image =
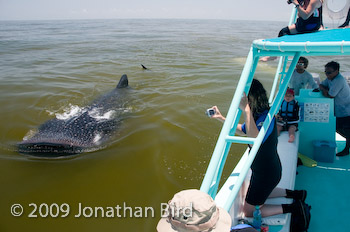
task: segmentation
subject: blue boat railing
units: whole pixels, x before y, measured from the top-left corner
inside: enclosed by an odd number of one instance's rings
[[[286,66],[289,60],[288,61],[288,57],[280,57],[276,71],[274,80],[270,94],[269,100],[269,104],[271,105],[275,95],[279,78],[281,79],[285,76],[285,72],[281,71],[281,69],[286,70]],[[291,25],[295,23],[297,18],[297,11],[296,6],[292,11],[288,25]]]
[[[350,55],[350,29],[343,29],[343,31],[336,29],[333,31],[326,31],[317,33],[318,35],[327,36],[327,40],[321,40],[317,35],[306,38],[314,41],[304,41],[295,42],[294,40],[298,36],[267,40],[254,40],[248,55],[231,103],[229,108],[228,113],[217,142],[206,173],[203,180],[200,190],[209,194],[215,199],[226,160],[231,147],[232,143],[249,144],[253,144],[248,157],[243,166],[238,176],[235,176],[235,182],[229,196],[225,196],[225,200],[220,202],[225,202],[220,205],[229,211],[245,179],[258,150],[273,118],[279,109],[288,85],[290,79],[297,63],[301,55],[306,56],[319,56]],[[276,56],[281,58],[274,79],[269,101],[271,107],[260,131],[256,138],[251,138],[235,136],[236,131],[241,112],[239,108],[239,104],[244,92],[247,96],[249,91],[256,69],[260,56]],[[291,16],[291,20],[295,20],[296,14]],[[288,42],[283,42],[289,38],[294,38]]]
[[[268,128],[274,114],[277,112],[278,108],[282,101],[283,94],[286,90],[288,81],[284,83],[280,83],[280,88],[282,93],[278,95],[277,102],[273,103],[277,106],[271,107],[271,108],[261,130],[256,138],[249,138],[234,136],[241,113],[239,106],[240,100],[244,93],[248,94],[260,56],[270,54],[259,53],[256,48],[251,47],[248,56],[232,101],[224,124],[221,131],[206,173],[201,186],[202,191],[206,192],[214,198],[216,196],[222,173],[232,143],[254,144],[250,152],[250,156],[245,166],[244,170],[240,175],[237,183],[231,193],[231,199],[228,200],[227,205],[227,211],[232,204],[232,203],[252,163]],[[295,21],[296,15],[294,9],[294,17],[292,13],[291,20]],[[275,82],[277,83],[280,75],[275,75]],[[289,66],[291,67],[294,65],[293,70],[297,62],[295,62]],[[289,53],[285,55],[296,55],[293,53]],[[282,67],[286,69],[286,64]],[[291,71],[289,77],[291,76]]]
[[[241,75],[240,79],[228,112],[227,117],[220,134],[205,176],[200,190],[206,192],[214,198],[216,196],[225,162],[232,143],[249,144],[253,144],[251,151],[242,171],[239,176],[237,181],[231,192],[230,196],[227,200],[224,209],[229,210],[246,176],[269,126],[274,116],[277,112],[284,96],[290,78],[297,62],[300,56],[300,53],[294,53],[292,62],[289,66],[288,72],[282,71],[286,73],[286,74],[279,86],[279,90],[272,104],[267,117],[257,137],[253,138],[237,136],[233,136],[235,133],[241,113],[239,106],[240,100],[244,93],[248,95],[249,91],[259,59],[264,54],[259,52],[254,48],[252,47],[248,55],[246,63]],[[286,64],[283,68],[287,68]]]

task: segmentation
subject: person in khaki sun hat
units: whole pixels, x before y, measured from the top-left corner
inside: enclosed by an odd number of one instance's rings
[[[157,232],[171,232],[175,231],[182,232],[196,231],[211,232],[229,232],[231,227],[231,220],[230,216],[226,210],[217,206],[212,198],[207,194],[195,189],[188,190],[184,190],[175,194],[173,198],[169,201],[168,206],[169,211],[167,217],[163,217],[159,222],[157,226]]]

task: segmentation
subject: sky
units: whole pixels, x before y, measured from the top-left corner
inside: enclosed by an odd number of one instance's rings
[[[284,21],[288,21],[292,10],[292,6],[287,4],[285,0],[245,0],[241,1],[235,0],[0,0],[0,20],[41,20],[64,19],[107,19],[130,18],[159,18],[204,19],[222,19],[245,20]]]

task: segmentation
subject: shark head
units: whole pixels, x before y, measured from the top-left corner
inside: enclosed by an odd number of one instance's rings
[[[124,88],[128,87],[128,79],[126,74],[124,74],[120,79],[119,84],[118,82],[117,88]]]
[[[18,152],[23,154],[33,156],[31,157],[52,158],[57,158],[59,157],[75,155],[83,152],[87,149],[83,147],[76,146],[73,144],[64,143],[53,141],[52,143],[51,141],[47,142],[43,141],[37,142],[23,141],[25,142],[18,143]]]

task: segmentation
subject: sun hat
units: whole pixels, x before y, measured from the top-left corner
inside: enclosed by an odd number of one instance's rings
[[[207,194],[195,189],[191,189],[189,190],[184,190],[175,194],[173,198],[168,203],[168,212],[159,222],[157,226],[157,232],[171,232],[176,231],[181,232],[196,231],[229,232],[231,227],[231,217],[225,209],[217,206],[212,198]]]
[[[292,94],[294,97],[295,94],[293,89],[289,88],[288,88],[286,92],[286,94]]]

